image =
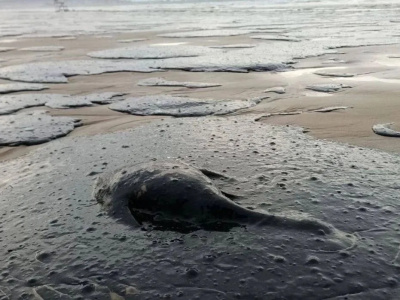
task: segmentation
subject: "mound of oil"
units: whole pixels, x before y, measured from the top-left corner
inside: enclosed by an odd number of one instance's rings
[[[109,214],[126,224],[141,224],[148,222],[166,230],[175,230],[185,232],[190,232],[201,228],[211,230],[225,230],[241,224],[256,224],[301,230],[308,230],[327,235],[335,230],[332,226],[313,219],[298,219],[285,217],[253,211],[242,207],[227,198],[213,183],[210,179],[199,170],[186,164],[175,162],[173,163],[153,163],[137,165],[112,172],[98,178],[93,193],[94,197],[106,210]]]

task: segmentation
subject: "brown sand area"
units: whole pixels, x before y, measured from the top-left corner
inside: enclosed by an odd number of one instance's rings
[[[255,119],[273,113],[275,115],[261,118],[261,122],[279,125],[294,125],[304,127],[308,133],[317,138],[346,143],[356,146],[372,148],[400,154],[400,139],[380,136],[373,133],[372,126],[376,124],[394,122],[400,125],[400,101],[399,97],[400,75],[400,58],[389,57],[398,54],[398,46],[371,46],[363,47],[338,49],[338,53],[299,60],[294,70],[286,72],[234,73],[214,73],[171,71],[147,74],[126,72],[71,77],[68,84],[48,84],[50,88],[40,93],[61,93],[77,95],[110,91],[117,92],[124,92],[131,96],[162,94],[218,99],[244,99],[267,95],[271,97],[255,107],[235,113],[254,115]],[[56,52],[29,52],[16,50],[2,53],[0,66],[4,66],[43,61],[91,59],[85,55],[91,51],[135,45],[146,45],[184,42],[188,45],[212,46],[230,44],[248,44],[260,42],[245,36],[211,38],[179,39],[157,37],[157,32],[141,32],[133,34],[120,34],[110,37],[80,36],[72,40],[61,40],[57,38],[23,38],[7,43],[8,47],[23,48],[37,46],[64,46],[65,50]],[[112,111],[106,105],[73,109],[30,108],[48,110],[51,115],[72,116],[82,119],[84,125],[72,132],[69,136],[77,136],[107,133],[139,126],[164,117],[160,116],[145,117],[129,115]],[[136,82],[153,77],[161,77],[167,80],[218,83],[223,86],[201,89],[190,89],[178,87],[160,87],[138,86]],[[306,89],[310,84],[342,83],[353,87],[336,93],[323,93],[311,91]],[[35,146],[0,147],[0,160],[12,159],[22,155],[33,149],[46,145]],[[315,112],[311,110],[345,105],[348,109],[324,113]],[[354,77],[325,77],[315,74],[317,72],[354,74]],[[264,93],[265,89],[280,86],[286,89],[286,94]],[[125,44],[118,43],[118,40],[147,38],[145,41]],[[289,112],[303,112],[295,115],[276,115]],[[6,80],[0,80],[0,83],[10,83]]]

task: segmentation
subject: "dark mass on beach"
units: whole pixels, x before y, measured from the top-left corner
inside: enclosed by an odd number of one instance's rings
[[[244,300],[400,300],[400,88],[400,0],[267,0],[0,0],[0,300],[155,300],[159,299]]]

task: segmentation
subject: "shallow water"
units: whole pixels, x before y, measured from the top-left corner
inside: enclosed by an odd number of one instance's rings
[[[112,36],[113,33],[122,33],[148,31],[158,32],[169,31],[158,35],[172,41],[163,51],[149,48],[145,51],[139,47],[133,48],[111,49],[91,53],[92,56],[106,58],[150,58],[175,57],[175,59],[157,61],[153,64],[144,63],[127,69],[113,67],[111,71],[146,71],[150,67],[191,71],[221,71],[240,72],[282,70],[287,66],[281,64],[292,63],[302,58],[336,52],[338,48],[371,45],[394,44],[400,42],[398,32],[400,24],[396,21],[400,12],[400,4],[395,2],[373,3],[367,1],[326,3],[302,2],[290,3],[268,3],[264,1],[248,2],[236,2],[222,1],[222,2],[135,4],[129,7],[113,7],[76,9],[67,13],[58,14],[48,10],[0,12],[1,19],[0,30],[4,35],[13,35],[21,37],[65,37],[92,34]],[[35,66],[23,65],[4,70],[0,68],[0,77],[13,80],[51,82],[67,82],[61,75],[50,76],[51,73],[78,74],[96,74],[106,72],[108,68],[85,62],[76,62],[77,66],[73,69],[66,63],[61,62],[56,64]],[[246,37],[258,44],[254,48],[240,47],[232,51],[220,49],[199,50],[191,45],[175,45],[180,40],[196,40],[200,38],[217,38],[233,36]],[[38,76],[26,77],[25,72],[38,72]],[[38,68],[48,70],[43,74],[39,73]],[[45,15],[47,22],[40,22]],[[264,39],[250,39],[259,36]]]

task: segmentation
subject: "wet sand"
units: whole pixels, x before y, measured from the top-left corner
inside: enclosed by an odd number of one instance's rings
[[[397,46],[370,46],[340,49],[340,54],[331,54],[300,60],[293,71],[269,73],[214,73],[173,71],[150,73],[135,73],[127,72],[71,77],[68,84],[47,84],[50,88],[42,93],[62,93],[76,95],[104,92],[122,92],[132,96],[141,96],[157,94],[167,94],[177,96],[185,96],[208,99],[240,99],[263,96],[271,97],[257,106],[234,114],[254,114],[255,118],[273,113],[273,116],[264,117],[259,120],[269,124],[302,126],[310,135],[319,138],[396,153],[400,153],[400,139],[378,136],[371,130],[374,124],[396,122],[399,118],[400,105],[398,98],[400,59],[394,57],[398,50]],[[136,34],[121,34],[110,37],[82,36],[72,40],[61,40],[57,38],[21,38],[6,44],[10,47],[19,48],[56,45],[64,47],[64,51],[50,52],[8,51],[1,56],[5,61],[2,66],[43,61],[88,59],[87,53],[95,50],[121,47],[120,40],[133,39],[146,39],[129,44],[142,45],[185,43],[191,45],[214,46],[218,45],[255,43],[256,40],[241,36],[217,38],[175,39],[158,37],[158,33],[141,32]],[[74,131],[71,135],[87,135],[110,132],[134,127],[160,117],[138,117],[115,112],[104,106],[71,109],[49,110],[53,116],[71,116],[83,119],[83,126]],[[180,87],[166,87],[138,86],[139,81],[155,77],[159,77],[172,81],[208,82],[222,85],[217,87],[192,89]],[[353,87],[336,93],[323,93],[306,90],[306,86],[323,83],[345,84]],[[0,151],[0,161],[14,158],[26,153],[32,147],[2,147]],[[348,109],[325,113],[311,112],[317,109],[337,106],[349,107]],[[264,93],[267,88],[285,87],[286,94]],[[321,76],[314,73],[333,73],[337,76]],[[304,113],[291,115],[278,115],[285,113],[299,111]],[[351,77],[340,77],[341,73],[355,75]],[[0,83],[9,83],[9,80],[0,80]]]
[[[224,299],[278,299],[282,296],[293,299],[337,299],[354,294],[364,299],[395,299],[398,294],[398,189],[399,157],[385,153],[324,142],[302,134],[300,130],[254,122],[251,116],[234,116],[227,118],[212,117],[167,119],[136,128],[107,134],[59,139],[22,158],[1,163],[7,175],[1,178],[0,184],[5,194],[0,196],[4,248],[1,289],[9,295],[31,294],[33,290],[40,295],[65,294],[64,299],[73,299],[82,295],[87,299],[115,299],[112,294],[119,295],[117,299],[156,299],[160,297],[176,299],[184,297],[201,299],[209,296]],[[199,230],[185,234],[169,227],[164,231],[155,230],[150,223],[139,230],[121,223],[102,209],[92,196],[95,179],[101,174],[151,161],[161,162],[177,160],[198,168],[205,168],[222,175],[212,176],[212,181],[221,191],[236,196],[235,202],[246,208],[294,220],[295,228],[286,228],[286,224],[238,226],[229,231]],[[334,233],[306,230],[315,218],[334,228]],[[115,203],[117,210],[128,209]],[[217,209],[213,215],[222,213]],[[173,194],[178,191],[167,189]]]
[[[331,3],[267,6],[263,2],[221,3],[211,9],[208,3],[194,5],[189,3],[135,6],[133,11],[48,13],[50,28],[40,18],[47,12],[21,13],[27,19],[21,24],[9,17],[0,27],[6,33],[33,35],[0,37],[0,46],[12,48],[0,54],[0,76],[29,81],[34,78],[48,87],[45,91],[11,93],[7,95],[34,94],[86,95],[113,92],[126,94],[101,105],[89,97],[53,97],[47,102],[41,97],[30,98],[13,117],[0,116],[6,123],[4,136],[19,140],[18,131],[26,141],[41,138],[52,141],[37,146],[0,147],[0,203],[1,213],[0,298],[11,299],[208,299],[398,299],[399,289],[399,205],[400,139],[375,135],[373,125],[395,122],[392,129],[400,129],[398,92],[400,62],[398,45],[388,45],[398,40],[396,5]],[[123,56],[179,54],[175,58],[130,60],[92,58],[87,53],[96,52],[101,58],[111,54],[105,49],[134,47],[112,52]],[[113,111],[120,103],[127,112],[136,113],[141,109],[148,115],[141,116]],[[137,109],[135,101],[141,96],[154,96],[142,106]],[[227,115],[217,116],[219,111],[229,110],[231,102],[240,109]],[[21,102],[12,105],[3,99],[0,109],[21,108]],[[168,86],[143,85],[143,81],[172,84]],[[148,73],[126,72],[136,65]],[[66,99],[80,108],[49,108],[68,107]],[[178,96],[196,99],[187,103]],[[1,78],[0,85],[14,82]],[[41,118],[43,110],[53,117]],[[242,106],[248,98],[256,102]],[[253,98],[269,97],[258,102]]]

